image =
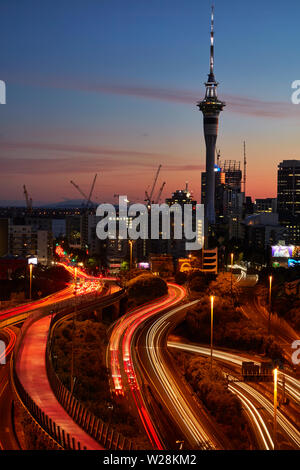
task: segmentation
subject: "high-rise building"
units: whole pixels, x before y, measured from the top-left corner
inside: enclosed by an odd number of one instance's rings
[[[257,213],[265,212],[270,213],[276,213],[277,211],[277,199],[275,198],[264,198],[262,199],[255,199],[254,208],[254,212]]]
[[[187,256],[186,248],[186,244],[187,240],[183,234],[182,239],[175,239],[173,231],[173,222],[171,218],[171,225],[172,227],[170,240],[160,240],[161,243],[166,242],[167,248],[167,253],[171,254],[175,260]],[[176,205],[181,206],[182,212],[183,212],[185,204],[190,204],[196,210],[197,201],[193,199],[191,193],[189,192],[187,184],[185,190],[177,190],[173,193],[171,198],[166,199],[166,204],[171,207]],[[193,212],[192,228],[195,232],[196,226],[195,210],[191,211]]]
[[[33,226],[27,225],[9,225],[9,252],[11,255],[26,258],[30,256],[37,257],[39,263],[46,265],[49,264],[52,259],[52,233],[45,230],[36,230]]]
[[[284,160],[278,164],[278,180],[277,203],[277,208],[280,222],[286,229],[286,241],[291,244],[296,245],[300,245],[300,160]]]
[[[203,115],[204,132],[206,147],[206,182],[204,207],[205,221],[205,235],[207,240],[209,226],[215,224],[215,158],[216,144],[218,129],[218,123],[219,115],[225,105],[225,103],[219,100],[217,96],[217,84],[214,74],[214,10],[212,6],[211,23],[211,32],[210,36],[211,40],[210,51],[210,71],[207,82],[205,83],[206,89],[205,98],[197,104]]]
[[[300,218],[300,160],[285,160],[278,164],[278,186],[277,199],[278,211],[280,219],[284,219],[286,216]]]
[[[222,163],[218,159],[218,165],[215,165],[215,209],[216,225],[226,225],[229,239],[242,237],[241,226],[241,222],[243,217],[244,203],[244,194],[241,190],[242,180],[242,172],[240,168],[240,162],[235,160],[226,160]],[[201,203],[205,205],[206,195],[206,172],[202,172],[201,189]]]

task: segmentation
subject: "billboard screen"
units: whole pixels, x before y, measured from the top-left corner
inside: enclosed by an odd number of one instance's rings
[[[300,266],[300,260],[293,259],[289,258],[288,261],[288,267],[293,267]]]
[[[293,257],[293,249],[296,247],[292,246],[276,245],[277,246],[272,246],[272,257],[281,258],[289,258]]]
[[[294,259],[296,259],[300,258],[300,246],[294,246],[293,249],[293,253],[292,255]]]
[[[144,269],[149,269],[150,265],[148,262],[141,262],[138,264],[139,268]]]

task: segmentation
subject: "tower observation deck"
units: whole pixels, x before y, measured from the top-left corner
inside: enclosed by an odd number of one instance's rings
[[[215,161],[216,143],[218,131],[218,125],[219,115],[225,105],[225,103],[219,100],[217,94],[217,90],[218,82],[216,82],[214,74],[214,7],[212,6],[211,20],[210,47],[210,70],[207,81],[205,84],[206,89],[205,98],[196,104],[203,113],[203,122],[206,147],[206,194],[204,207],[205,223],[205,235],[207,238],[209,226],[214,225],[215,223]]]

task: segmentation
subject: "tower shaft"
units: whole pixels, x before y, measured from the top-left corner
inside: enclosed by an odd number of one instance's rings
[[[206,147],[206,185],[204,206],[205,224],[205,234],[207,237],[208,231],[208,227],[215,224],[215,159],[216,143],[218,131],[218,125],[219,115],[225,105],[225,103],[218,100],[217,93],[217,88],[218,84],[215,79],[214,72],[214,7],[212,7],[211,20],[210,47],[210,69],[207,82],[205,83],[206,89],[205,98],[197,104],[200,110],[203,114],[203,125]]]

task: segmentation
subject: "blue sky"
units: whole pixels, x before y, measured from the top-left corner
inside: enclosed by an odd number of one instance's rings
[[[22,183],[26,183],[35,201],[51,201],[77,197],[68,181],[73,178],[86,190],[95,172],[101,173],[96,189],[98,200],[110,200],[115,192],[126,192],[131,198],[142,199],[144,190],[151,182],[158,164],[162,164],[161,178],[167,182],[165,196],[176,189],[183,187],[187,179],[197,198],[200,190],[200,175],[205,159],[202,118],[194,103],[204,95],[204,82],[208,72],[210,1],[206,0],[42,0],[2,0],[0,7],[1,25],[0,35],[1,47],[0,78],[7,83],[7,104],[0,107],[0,158],[2,162],[2,183],[0,187],[0,201],[22,199]],[[276,164],[284,158],[300,158],[298,142],[300,107],[290,104],[291,82],[300,78],[300,66],[298,56],[300,6],[299,2],[215,0],[215,71],[219,86],[219,94],[228,104],[221,116],[218,143],[223,159],[242,159],[242,140],[247,141],[248,157],[248,189],[253,198],[276,195]],[[50,173],[55,176],[56,187],[47,183]]]

